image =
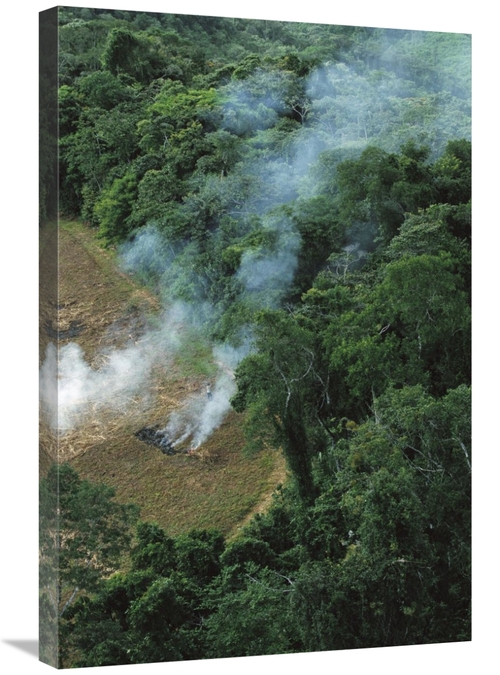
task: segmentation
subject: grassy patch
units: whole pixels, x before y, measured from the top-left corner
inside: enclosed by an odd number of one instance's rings
[[[187,378],[209,378],[215,376],[217,372],[217,368],[212,359],[212,350],[211,346],[204,337],[194,330],[186,330],[186,334],[183,342],[183,348],[176,354],[175,363],[181,376]]]

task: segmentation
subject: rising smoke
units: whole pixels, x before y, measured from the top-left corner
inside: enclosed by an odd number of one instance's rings
[[[214,345],[212,352],[214,362],[217,366],[218,370],[214,386],[207,384],[206,393],[194,395],[184,402],[178,410],[171,414],[165,427],[159,433],[169,440],[174,448],[188,443],[191,450],[197,450],[221,424],[231,408],[230,400],[236,394],[236,384],[234,378],[234,370],[242,359],[249,354],[252,348],[251,338],[247,335],[238,348],[228,345]]]
[[[258,216],[273,244],[244,250],[235,277],[239,283],[239,298],[254,309],[277,307],[293,282],[301,246],[301,238],[294,223],[278,208],[299,197],[304,200],[317,194],[317,174],[323,152],[348,148],[360,153],[371,141],[388,151],[397,151],[403,142],[414,137],[431,143],[436,153],[446,142],[442,129],[449,129],[450,136],[467,136],[468,120],[452,114],[454,125],[442,125],[442,117],[451,113],[438,106],[424,121],[415,114],[426,101],[401,64],[388,69],[388,62],[395,64],[394,44],[389,42],[379,50],[385,71],[375,70],[362,74],[354,67],[341,63],[328,64],[315,69],[303,84],[302,122],[286,132],[286,145],[267,154],[253,151],[248,141],[233,171],[218,178],[210,174],[197,176],[197,187],[185,202],[186,213],[195,208],[197,196],[213,199],[234,217],[243,220],[249,213]],[[159,364],[164,368],[183,347],[187,328],[199,329],[205,319],[215,313],[190,263],[197,253],[196,244],[171,240],[152,225],[148,225],[121,249],[121,258],[124,271],[146,277],[153,273],[158,280],[168,305],[157,327],[149,330],[132,345],[102,354],[100,369],[91,368],[78,345],[69,344],[60,349],[57,365],[55,345],[50,345],[40,372],[40,393],[44,409],[52,427],[63,431],[73,427],[87,410],[113,409],[126,410],[135,397],[148,395],[152,369]],[[269,143],[265,135],[284,111],[290,111],[294,101],[293,78],[288,74],[257,69],[250,76],[222,87],[221,133],[252,138],[261,143]],[[203,391],[185,401],[165,422],[164,431],[176,445],[187,443],[198,448],[221,423],[230,408],[230,399],[235,394],[234,369],[252,347],[250,328],[240,349],[214,344],[213,354],[218,370],[211,387],[210,397]],[[339,272],[361,262],[364,257],[365,242],[353,241],[334,262]],[[192,289],[188,303],[177,291],[182,284]],[[459,111],[455,100],[449,101]],[[59,375],[56,389],[55,372]]]
[[[180,303],[176,303],[164,312],[158,327],[149,330],[122,348],[103,350],[99,355],[100,367],[91,367],[86,360],[82,349],[75,343],[69,343],[59,348],[58,361],[55,344],[49,344],[40,372],[40,397],[43,416],[52,429],[63,432],[74,427],[91,412],[98,414],[103,409],[126,412],[137,397],[143,400],[149,395],[148,383],[153,368],[159,364],[165,369],[182,346],[181,328],[189,318],[189,310]]]

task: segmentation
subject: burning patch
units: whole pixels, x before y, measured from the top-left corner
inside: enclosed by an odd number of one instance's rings
[[[163,454],[169,455],[173,455],[178,453],[170,439],[166,434],[164,430],[159,429],[156,427],[144,427],[135,433],[136,438],[149,445],[159,448]]]

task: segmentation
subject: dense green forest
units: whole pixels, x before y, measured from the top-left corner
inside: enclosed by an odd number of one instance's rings
[[[470,127],[470,35],[68,8],[59,9],[60,211],[88,223],[104,246],[117,248],[127,269],[156,291],[165,303],[183,302],[197,318],[197,326],[215,344],[241,349],[231,407],[245,414],[246,453],[270,446],[284,454],[291,478],[276,491],[271,509],[253,519],[240,536],[227,542],[217,530],[188,532],[175,538],[153,523],[141,522],[137,508],[116,503],[111,489],[83,481],[69,465],[55,466],[41,484],[42,533],[53,531],[53,486],[60,485],[60,598],[41,593],[50,650],[50,621],[60,622],[62,665],[88,666],[460,641],[470,640],[470,517],[471,505],[470,350],[471,156]],[[54,565],[54,540],[41,536],[42,562]]]

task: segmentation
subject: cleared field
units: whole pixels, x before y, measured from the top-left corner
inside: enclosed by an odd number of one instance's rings
[[[223,422],[196,451],[168,455],[138,439],[134,434],[144,426],[164,426],[170,414],[180,408],[188,398],[203,396],[204,383],[218,371],[212,359],[211,346],[197,336],[183,343],[182,349],[158,358],[151,367],[146,388],[142,387],[115,407],[88,406],[78,414],[72,427],[60,436],[58,455],[60,461],[69,461],[82,477],[114,487],[119,501],[136,503],[140,507],[142,519],[158,522],[171,535],[195,528],[218,528],[227,535],[235,534],[250,514],[264,507],[277,484],[285,480],[286,475],[283,457],[272,449],[250,458],[243,455],[242,417],[231,410]],[[152,293],[119,270],[114,252],[101,249],[89,229],[78,223],[62,222],[59,229],[60,279],[58,298],[60,345],[77,344],[81,349],[86,363],[96,372],[105,367],[106,361],[114,351],[132,349],[140,342],[148,327],[160,323],[162,318],[158,300]],[[46,429],[42,429],[43,445],[53,454],[55,445]],[[45,328],[49,341],[56,328],[48,321]]]

